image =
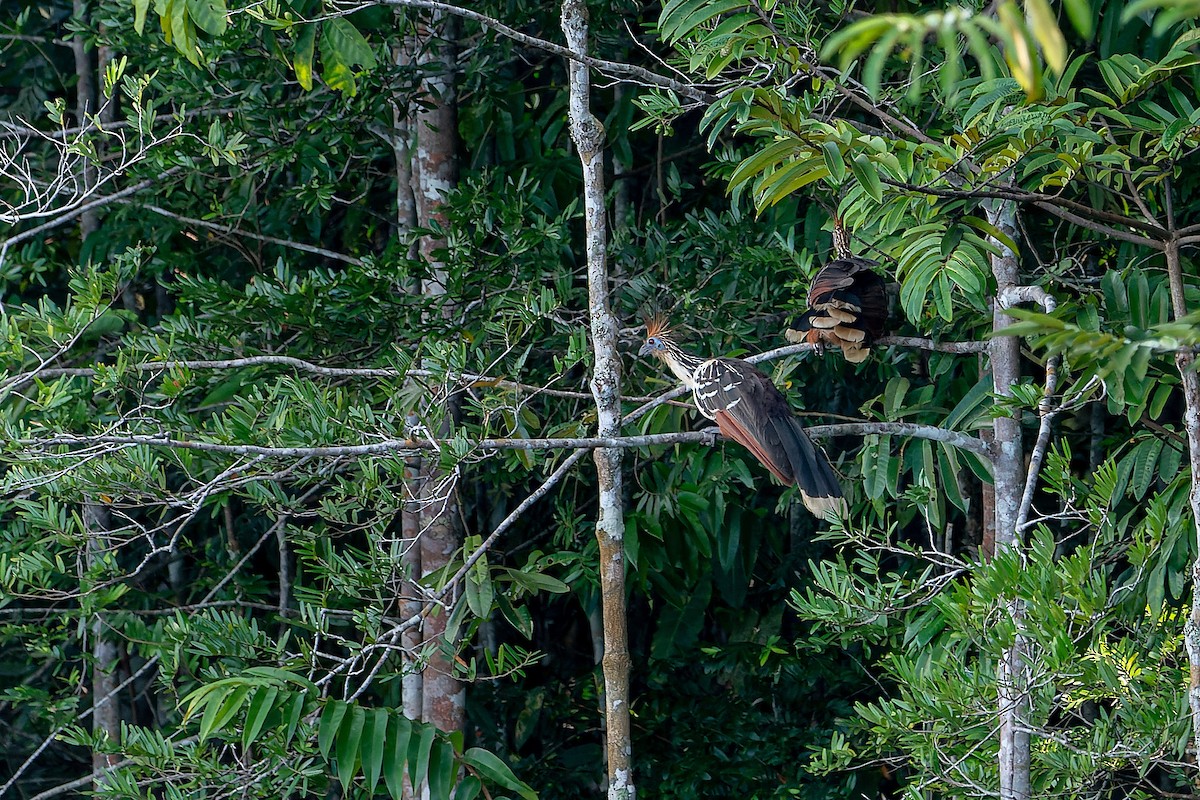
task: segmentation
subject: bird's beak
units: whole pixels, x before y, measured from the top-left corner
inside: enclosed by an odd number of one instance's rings
[[[644,357],[651,353],[653,349],[649,343],[644,343],[638,352],[638,357]]]

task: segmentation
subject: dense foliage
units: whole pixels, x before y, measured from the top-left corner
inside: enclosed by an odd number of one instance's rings
[[[404,794],[406,780],[440,796],[582,797],[603,787],[595,473],[586,459],[555,478],[572,449],[509,444],[594,433],[578,163],[568,139],[564,61],[528,39],[558,40],[558,9],[499,1],[473,5],[455,27],[458,178],[437,217],[408,223],[396,208],[408,185],[401,118],[429,105],[426,12],[384,3],[65,0],[0,10],[0,135],[2,247],[0,621],[1,794],[53,796],[89,789],[96,757],[110,768],[93,788],[104,796]],[[1178,796],[1194,774],[1185,633],[1197,551],[1178,349],[1198,345],[1195,246],[1200,240],[1196,27],[1182,4],[1105,0],[928,10],[918,3],[673,1],[647,7],[616,0],[590,4],[596,55],[662,75],[593,91],[610,152],[612,302],[622,323],[629,413],[673,386],[671,377],[633,357],[642,314],[665,310],[696,352],[742,355],[773,349],[829,250],[835,215],[894,281],[893,332],[925,340],[879,347],[863,366],[809,353],[763,364],[807,422],[879,422],[873,432],[825,441],[853,507],[845,524],[814,520],[737,445],[674,444],[629,450],[625,500],[636,778],[645,797],[860,797],[901,790],[959,797],[996,794],[999,666],[1018,645],[1025,663],[1034,791],[1093,796]],[[1017,547],[998,547],[987,437],[996,418],[1015,418],[1036,461]],[[438,651],[469,686],[464,730],[445,732],[402,713],[403,675]],[[445,506],[454,492],[463,542],[444,567],[422,578],[406,572],[405,510]],[[1022,382],[995,390],[981,343],[993,338],[996,304],[1020,306],[997,323],[1025,339]],[[404,653],[405,595],[417,578],[449,623],[449,640]],[[672,433],[701,424],[686,403],[659,403],[625,433]],[[993,267],[1007,249],[1019,254],[1021,283],[1040,290],[1004,300]],[[98,675],[112,679],[119,727],[96,726]],[[910,423],[970,438],[922,437],[888,423]],[[1182,264],[1181,315],[1167,267]],[[444,294],[420,291],[444,264]],[[98,106],[77,111],[87,75]],[[549,478],[548,494],[506,521]],[[419,487],[418,458],[439,478]]]

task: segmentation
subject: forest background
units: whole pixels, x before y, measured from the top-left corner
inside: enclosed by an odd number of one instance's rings
[[[1190,0],[1008,0],[931,9],[918,2],[707,0],[445,4],[431,0],[57,0],[0,7],[0,359],[0,515],[0,797],[216,797],[781,797],[1194,797],[1200,736],[1200,593],[1195,592],[1200,468],[1199,281],[1197,5]],[[665,311],[695,352],[756,358],[829,451],[851,500],[846,522],[816,521],[742,449],[715,437],[659,367],[634,358],[646,312]],[[782,340],[814,273],[831,255],[835,216],[893,284],[892,332],[862,366]]]

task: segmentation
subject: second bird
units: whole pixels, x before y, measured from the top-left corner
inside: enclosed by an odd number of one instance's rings
[[[883,334],[887,318],[888,298],[884,279],[871,268],[877,263],[867,259],[850,256],[835,259],[821,269],[812,280],[807,298],[808,310],[789,324],[784,336],[792,343],[809,342],[820,352],[827,345],[839,347],[848,362],[859,363],[867,358],[871,344]]]

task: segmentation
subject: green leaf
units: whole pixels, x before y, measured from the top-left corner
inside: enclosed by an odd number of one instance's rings
[[[210,391],[200,403],[201,407],[218,405],[227,401],[236,396],[243,387],[245,380],[245,373],[235,373],[233,376],[223,381]]]
[[[828,141],[822,144],[822,155],[830,176],[837,182],[841,182],[844,178],[846,173],[846,164],[839,147],[837,143],[832,141]]]
[[[293,68],[299,83],[305,91],[311,91],[313,87],[313,61],[316,32],[316,23],[300,25],[294,48]]]
[[[660,17],[659,26],[660,35],[668,42],[673,43],[692,30],[726,12],[745,8],[747,4],[744,0],[676,0],[666,4]]]
[[[971,227],[991,237],[1000,243],[1000,244],[1013,252],[1020,252],[1020,249],[1012,238],[1005,234],[1001,229],[984,219],[976,216],[966,216],[961,220]]]
[[[1040,45],[1050,67],[1057,73],[1062,73],[1066,65],[1067,51],[1066,43],[1058,24],[1057,19],[1047,0],[1024,0],[1029,26]]]
[[[133,0],[133,4],[135,12],[135,18],[134,27],[137,34],[141,35],[143,32],[148,9],[150,4],[150,0]]]
[[[462,763],[474,769],[485,779],[489,782],[518,793],[527,800],[537,800],[537,794],[527,785],[518,779],[507,764],[494,754],[486,750],[476,747],[466,751],[461,758]]]
[[[293,699],[287,713],[287,727],[285,735],[285,742],[291,742],[294,736],[301,718],[303,717],[307,699],[306,695],[302,694],[297,694]]]
[[[345,63],[370,69],[377,67],[376,57],[368,41],[346,17],[336,17],[325,22],[322,31],[322,41],[338,54],[339,59]]]
[[[352,69],[353,66],[361,66],[367,69],[373,69],[376,65],[376,60],[369,44],[360,32],[344,17],[336,17],[325,22],[322,28],[320,42],[320,49],[322,61],[322,77],[331,89],[344,92],[351,96],[356,94],[357,88]]]
[[[400,714],[395,714],[390,717],[387,739],[383,754],[383,774],[388,791],[395,800],[402,798],[404,793],[404,771],[407,763],[412,727],[412,721]]]
[[[227,692],[216,692],[208,699],[206,711],[200,725],[199,738],[201,742],[213,735],[220,732],[237,714],[248,695],[252,687],[244,684],[232,686],[232,690]]]
[[[410,780],[416,785],[427,779],[428,767],[431,749],[437,730],[431,725],[423,724],[418,737],[411,739],[408,759]]]
[[[196,26],[213,36],[221,36],[227,28],[226,7],[225,0],[187,0],[189,14]]]
[[[887,492],[888,484],[888,462],[893,461],[890,449],[891,435],[868,436],[864,445],[863,460],[863,468],[864,487],[867,497],[874,500],[882,499]]]
[[[327,700],[326,706],[318,723],[318,747],[324,759],[329,760],[332,748],[336,740],[341,723],[350,706],[342,700]]]
[[[567,584],[558,579],[540,572],[507,569],[503,571],[510,577],[513,582],[533,593],[544,591],[559,594],[569,592],[570,588]]]
[[[387,740],[389,714],[386,709],[377,708],[368,710],[368,717],[361,749],[361,759],[368,797],[373,794],[381,776]]]
[[[530,610],[525,605],[513,605],[505,593],[501,592],[496,595],[496,605],[506,620],[523,636],[528,639],[533,639],[534,625]]]
[[[336,748],[337,768],[338,778],[344,789],[348,790],[358,770],[361,757],[360,751],[363,731],[365,726],[367,709],[355,704],[344,718],[338,732]]]
[[[1089,0],[1064,0],[1064,6],[1071,21],[1076,30],[1085,40],[1090,41],[1094,33],[1094,20]]]
[[[864,155],[860,154],[855,156],[850,165],[852,171],[856,179],[872,199],[879,204],[883,199],[883,189],[875,165]]]
[[[494,592],[485,552],[468,572],[465,588],[465,594],[468,605],[473,614],[480,618],[486,618],[491,611],[494,597]],[[482,537],[474,536],[467,538],[475,540],[473,545],[468,542],[467,547],[480,547]]]
[[[171,44],[195,66],[199,66],[199,56],[195,26],[189,15],[187,0],[168,0],[166,7],[167,13],[161,19],[165,22],[169,19],[169,24],[164,24],[164,35]]]
[[[247,710],[246,719],[243,731],[242,740],[243,747],[247,748],[256,740],[272,710],[280,692],[279,686],[260,686],[255,692]]]
[[[430,760],[428,772],[428,786],[431,800],[450,800],[453,779],[457,766],[455,761],[453,748],[448,741],[438,738],[431,749]]]
[[[1130,490],[1136,499],[1143,499],[1157,476],[1156,468],[1163,446],[1163,439],[1149,438],[1141,442],[1135,449],[1133,453],[1133,466],[1130,481]]]
[[[284,683],[290,683],[309,693],[316,693],[320,690],[312,681],[291,671],[275,667],[265,666],[258,666],[245,669],[242,676],[259,677]]]
[[[1001,26],[1007,37],[1004,50],[1006,60],[1013,76],[1024,89],[1029,100],[1040,99],[1043,89],[1041,82],[1041,62],[1035,51],[1033,40],[1022,16],[1011,0],[1002,0],[997,9],[997,15]]]
[[[461,780],[454,794],[454,800],[473,800],[482,792],[482,785],[479,779],[472,775],[468,775]]]

